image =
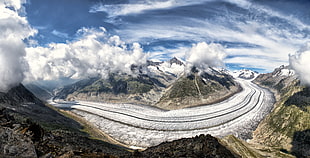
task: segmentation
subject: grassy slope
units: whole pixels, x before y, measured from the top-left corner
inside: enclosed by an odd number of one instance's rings
[[[228,77],[218,76],[204,76],[204,77],[193,74],[189,76],[184,76],[180,77],[177,81],[168,88],[157,104],[157,106],[166,109],[178,109],[187,107],[196,106],[203,104],[209,104],[223,100],[239,91],[238,86],[233,80]]]
[[[278,151],[280,150],[273,149],[273,148],[255,144],[257,145],[250,144],[239,139],[234,136],[230,135],[221,139],[221,143],[234,152],[240,155],[245,158],[261,158],[265,157],[280,158],[284,158],[282,157],[289,158],[293,158],[294,156]]]
[[[287,79],[280,80],[279,82],[275,82],[271,80],[265,79],[267,80],[258,81],[261,85],[266,86],[273,89],[278,95],[277,102],[274,109],[260,124],[257,129],[254,133],[254,137],[253,142],[272,147],[279,149],[279,150],[292,153],[298,156],[303,149],[300,149],[300,147],[296,147],[296,133],[305,131],[310,129],[310,108],[309,95],[307,94],[308,88],[301,86],[298,80],[293,80],[289,82],[286,82]],[[309,135],[309,132],[305,133]]]

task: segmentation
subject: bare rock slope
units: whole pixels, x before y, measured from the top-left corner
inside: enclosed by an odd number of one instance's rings
[[[254,133],[254,137],[253,142],[272,147],[276,148],[284,152],[290,153],[298,157],[310,157],[310,110],[310,87],[301,84],[297,77],[292,70],[288,67],[281,66],[280,68],[275,69],[275,71],[271,73],[261,75],[256,78],[255,82],[261,85],[269,88],[273,90],[277,97],[277,101],[273,110],[260,124],[257,129]]]
[[[194,68],[189,72],[185,73],[186,67],[184,63],[176,58],[170,60],[165,62],[155,62],[149,61],[147,65],[137,67],[133,66],[132,71],[137,75],[127,74],[109,74],[108,78],[89,78],[64,87],[57,95],[56,98],[71,100],[80,100],[95,101],[113,103],[126,103],[143,104],[155,106],[169,110],[177,109],[204,104],[209,104],[223,100],[231,96],[241,90],[239,86],[228,73],[210,67],[207,71],[201,72]]]
[[[203,135],[192,138],[183,139],[164,143],[141,152],[137,151],[128,153],[128,149],[94,139],[90,139],[88,134],[80,131],[83,129],[80,124],[62,115],[53,109],[46,106],[22,85],[12,89],[7,93],[0,93],[0,157],[183,157],[222,157],[233,158],[238,156],[219,143],[217,139],[209,135],[205,136]]]

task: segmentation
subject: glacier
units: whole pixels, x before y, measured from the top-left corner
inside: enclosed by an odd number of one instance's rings
[[[246,139],[250,138],[251,133],[262,119],[268,114],[273,107],[274,102],[274,98],[272,93],[266,89],[262,88],[248,80],[238,78],[236,80],[242,86],[243,90],[228,99],[218,103],[176,110],[167,111],[152,106],[129,104],[118,104],[91,102],[84,101],[68,102],[51,102],[55,107],[71,108],[74,113],[82,117],[96,127],[116,140],[129,146],[144,148],[160,144],[162,142],[191,137],[202,134],[210,134],[214,136],[221,137],[232,134],[240,138]]]

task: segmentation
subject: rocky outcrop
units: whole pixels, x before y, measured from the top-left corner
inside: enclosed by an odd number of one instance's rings
[[[76,100],[99,101],[103,101],[113,103],[124,103],[149,104],[153,104],[159,100],[161,94],[161,90],[166,86],[157,79],[146,75],[133,76],[122,74],[110,74],[107,79],[98,78],[88,82],[85,80],[91,80],[89,79],[83,80],[74,84],[66,86],[59,92],[56,98],[59,98],[69,100]],[[81,82],[84,85],[80,86]],[[87,85],[84,83],[88,83]],[[73,88],[78,87],[80,88]]]
[[[1,123],[0,132],[0,153],[2,156],[13,157],[37,157],[37,156],[33,141],[30,138],[30,133],[26,133],[24,129],[21,128],[20,124],[13,123],[14,121],[13,117],[8,115],[7,116],[5,112],[4,114],[4,109],[0,109],[0,125]]]
[[[258,144],[255,144],[249,143],[239,139],[232,135],[230,135],[220,139],[221,143],[234,152],[240,155],[241,157],[246,158],[261,158],[265,157],[280,158],[293,158],[295,157],[291,155],[278,150],[274,148]]]
[[[12,89],[7,93],[0,93],[0,157],[64,157],[90,155],[104,156],[111,157],[129,154],[127,151],[117,146],[102,141],[90,139],[88,134],[81,131],[83,127],[78,123],[62,115],[56,111],[46,106],[38,99],[21,85],[20,85]]]
[[[228,73],[211,67],[207,70],[203,72],[197,72],[200,70],[193,68],[191,73],[185,74],[186,65],[179,58],[172,58],[171,60],[163,62],[148,61],[148,65],[138,67],[136,66],[132,66],[132,71],[137,73],[131,74],[113,73],[109,74],[107,78],[96,78],[86,79],[64,87],[57,94],[55,98],[58,98],[68,100],[78,100],[95,101],[113,103],[130,103],[156,106],[168,110],[178,109],[205,104],[209,104],[223,100],[231,96],[241,90],[239,86]]]
[[[38,85],[34,84],[28,84],[24,86],[30,91],[37,97],[42,100],[47,100],[52,98],[53,96],[52,92],[48,91],[50,90],[45,89],[42,87]]]
[[[149,148],[146,150],[142,152],[135,152],[132,157],[148,157],[152,158],[165,157],[185,157],[200,158],[204,157],[211,158],[239,158],[240,156],[229,150],[221,144],[220,144],[218,140],[210,135],[201,135],[191,138],[185,138],[178,140],[177,140],[170,142],[165,142],[160,144],[160,145]]]
[[[24,120],[17,119],[12,111],[4,108],[0,110],[0,118],[1,122],[0,131],[0,155],[7,157],[57,157],[84,156],[91,155],[112,157],[116,156],[125,155],[129,154],[129,153],[114,145],[103,142],[102,141],[89,139],[87,135],[77,131],[74,129],[68,130],[60,129],[49,130],[42,128],[42,126],[28,119]]]
[[[241,87],[233,80],[232,76],[220,72],[215,70],[211,69],[212,72],[207,73],[207,72],[200,74],[193,72],[191,74],[182,76],[168,88],[166,90],[160,100],[156,105],[158,107],[169,110],[174,109],[179,109],[188,107],[197,106],[204,104],[210,104],[224,100],[241,90]]]
[[[179,59],[175,57],[173,57],[173,58],[169,60],[170,65],[171,64],[184,65],[185,65],[184,62]]]
[[[303,138],[308,136],[310,132],[306,132],[310,129],[310,88],[301,84],[297,77],[291,72],[294,72],[287,67],[282,66],[279,68],[275,69],[275,71],[271,73],[261,75],[256,78],[255,82],[262,86],[267,87],[273,90],[277,97],[277,101],[273,110],[259,125],[257,129],[254,131],[253,138],[252,142],[261,144],[267,146],[273,147],[285,152],[291,153],[299,157],[310,157],[309,152],[303,152],[310,150],[309,145],[309,141],[302,141],[301,134]]]

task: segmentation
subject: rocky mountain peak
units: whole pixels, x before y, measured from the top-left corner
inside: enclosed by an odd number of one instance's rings
[[[232,75],[233,76],[236,78],[251,79],[252,79],[256,78],[259,74],[258,72],[246,69],[241,69],[243,70],[235,71],[233,72]]]
[[[32,103],[36,102],[40,102],[36,97],[21,84],[11,89],[6,93],[0,93],[0,104],[9,104],[13,106],[19,105],[19,104],[32,102]]]
[[[280,67],[275,69],[272,73],[273,77],[280,77],[278,76],[282,77],[286,77],[293,76],[295,75],[295,71],[289,66],[287,66],[281,65]]]
[[[182,60],[177,58],[178,57],[173,57],[173,58],[169,60],[169,62],[171,65],[174,64],[181,65],[185,65],[183,61]]]
[[[162,61],[156,60],[147,60],[147,66],[157,66],[163,63]]]

